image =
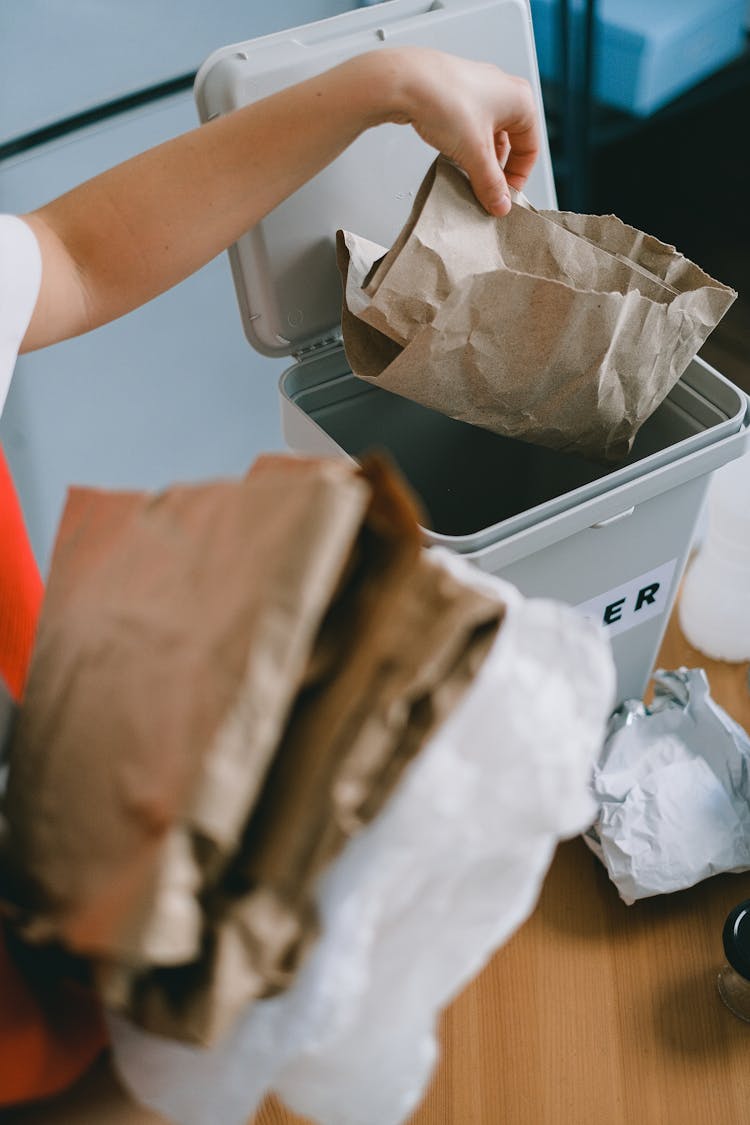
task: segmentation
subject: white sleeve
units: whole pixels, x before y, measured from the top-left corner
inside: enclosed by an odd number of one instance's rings
[[[13,215],[0,214],[0,415],[3,410],[19,349],[31,317],[40,290],[42,263],[38,242],[31,228],[21,219]]]

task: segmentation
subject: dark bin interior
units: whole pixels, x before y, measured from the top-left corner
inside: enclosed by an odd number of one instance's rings
[[[421,499],[432,531],[445,536],[468,536],[598,482],[617,484],[647,470],[641,463],[659,454],[658,463],[678,455],[674,447],[724,421],[738,397],[724,394],[730,385],[720,387],[724,401],[720,406],[705,393],[710,370],[694,364],[696,379],[681,381],[640,430],[628,459],[616,465],[606,465],[495,434],[458,421],[346,375],[291,393],[292,400],[346,452],[357,459],[370,450],[381,449],[390,455]]]

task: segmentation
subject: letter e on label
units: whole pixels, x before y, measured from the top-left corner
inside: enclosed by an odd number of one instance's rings
[[[605,629],[608,635],[613,636],[637,626],[643,622],[659,616],[669,608],[669,597],[677,559],[673,559],[649,571],[634,578],[626,583],[602,593],[574,607],[583,615],[599,622]]]
[[[622,610],[626,600],[625,598],[619,598],[614,602],[610,603],[604,607],[602,618],[602,623],[606,625],[610,625],[622,619]]]

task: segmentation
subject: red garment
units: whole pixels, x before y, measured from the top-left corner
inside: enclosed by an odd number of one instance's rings
[[[0,672],[13,698],[19,700],[22,696],[43,594],[43,584],[30,547],[23,518],[8,467],[0,448]]]
[[[58,1092],[74,1082],[86,1070],[105,1044],[105,1031],[101,1011],[93,993],[77,982],[58,978],[49,987],[27,970],[28,976],[22,974],[0,927],[0,1106],[42,1098]],[[20,700],[25,685],[43,593],[43,584],[29,544],[23,517],[5,459],[0,448],[0,673],[14,699]],[[43,956],[38,958],[29,950],[29,964],[43,965]]]

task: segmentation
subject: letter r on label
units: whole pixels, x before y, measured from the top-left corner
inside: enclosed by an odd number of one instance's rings
[[[656,594],[660,587],[660,582],[655,582],[639,590],[634,609],[635,613],[645,604],[653,604],[656,599]]]

